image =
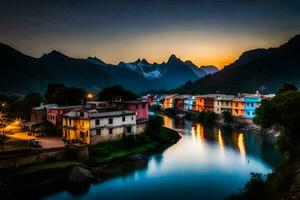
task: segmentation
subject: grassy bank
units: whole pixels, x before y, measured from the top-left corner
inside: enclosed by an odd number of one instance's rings
[[[135,154],[146,154],[158,149],[164,148],[177,141],[180,137],[177,132],[166,128],[161,128],[154,133],[150,133],[146,131],[145,133],[133,136],[126,136],[123,140],[110,142],[106,143],[102,143],[92,147],[90,147],[90,164],[94,165],[99,164],[104,162],[108,162],[113,160],[123,158]]]

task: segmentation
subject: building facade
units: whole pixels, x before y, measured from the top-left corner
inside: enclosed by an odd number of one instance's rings
[[[256,95],[251,95],[253,96],[245,96],[244,99],[244,117],[247,119],[253,119],[255,116],[255,112],[256,108],[260,106],[261,101],[260,96]]]
[[[195,99],[195,106],[194,110],[200,112],[204,110],[204,97],[202,96],[196,96]]]
[[[196,100],[195,96],[191,95],[186,95],[184,98],[184,110],[188,111],[192,111],[195,106],[196,102]]]
[[[233,98],[232,103],[232,112],[231,112],[233,117],[244,117],[245,113],[244,112],[244,97],[242,97],[236,96],[238,97]]]
[[[175,104],[175,95],[167,95],[166,97],[165,95],[164,104],[163,108],[166,109],[170,109],[174,108]]]
[[[137,122],[142,121],[148,120],[149,118],[149,104],[148,102],[136,101],[123,101],[119,103],[119,109],[122,109],[132,111],[136,113],[136,120]]]
[[[132,134],[137,134],[136,129],[136,113],[132,111],[117,111],[103,112],[96,109],[77,109],[79,110],[74,110],[64,115],[63,116],[63,124],[62,129],[63,135],[63,139],[68,142],[73,143],[83,143],[87,144],[94,145],[98,143],[116,140],[122,139],[124,136]]]

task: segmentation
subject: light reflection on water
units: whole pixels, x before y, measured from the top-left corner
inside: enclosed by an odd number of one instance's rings
[[[181,119],[174,119],[164,116],[163,120],[166,127],[176,130],[184,137],[176,144],[168,148],[162,153],[151,156],[145,168],[136,170],[128,174],[111,179],[101,183],[91,185],[88,191],[78,196],[75,196],[67,191],[60,192],[49,196],[45,199],[72,199],[76,198],[85,199],[94,199],[98,198],[105,199],[191,199],[221,199],[225,196],[233,192],[237,192],[249,178],[250,172],[254,172],[269,173],[278,162],[280,157],[279,152],[275,149],[273,144],[265,138],[249,133],[234,132],[228,129],[215,127],[211,128],[205,128],[199,123]]]

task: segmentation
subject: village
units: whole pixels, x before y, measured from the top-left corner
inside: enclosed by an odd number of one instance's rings
[[[209,111],[219,115],[223,114],[225,112],[229,112],[234,118],[242,120],[246,122],[252,123],[252,119],[255,117],[255,113],[256,109],[261,105],[261,101],[265,99],[271,99],[276,95],[274,94],[263,95],[258,92],[254,94],[245,93],[236,95],[216,94],[194,95],[179,95],[175,94],[163,95],[149,95],[142,97],[143,101],[148,102],[150,106],[159,106],[163,110],[174,109],[180,112],[196,112]]]
[[[123,135],[133,135],[141,133],[145,131],[149,117],[149,109],[157,107],[162,111],[173,109],[180,113],[197,113],[205,111],[212,112],[221,116],[224,112],[228,112],[235,118],[250,123],[255,116],[255,111],[260,105],[262,100],[273,98],[275,94],[263,95],[257,93],[253,94],[241,94],[235,95],[216,94],[194,95],[179,95],[175,94],[159,95],[148,94],[135,101],[122,101],[122,97],[113,97],[111,101],[86,101],[83,105],[61,106],[54,104],[41,104],[40,106],[32,108],[30,121],[23,122],[19,120],[11,121],[2,131],[9,137],[16,139],[32,141],[36,146],[48,148],[53,147],[62,147],[66,144],[81,144],[94,145],[98,143],[122,139]],[[40,132],[37,125],[45,120],[62,130],[61,131],[61,137],[41,137],[45,135]]]

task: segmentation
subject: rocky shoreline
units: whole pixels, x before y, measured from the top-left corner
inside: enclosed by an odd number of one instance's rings
[[[39,199],[50,194],[64,190],[77,193],[82,193],[88,189],[92,183],[99,183],[112,177],[129,173],[137,169],[141,169],[146,167],[148,162],[148,157],[157,153],[160,153],[177,142],[181,137],[177,132],[172,130],[172,131],[178,135],[177,139],[173,139],[166,144],[162,145],[155,149],[150,150],[146,152],[131,155],[94,166],[91,166],[79,163],[63,168],[58,168],[38,171],[31,173],[10,176],[9,178],[0,178],[0,199],[24,199],[25,197],[31,199]]]

